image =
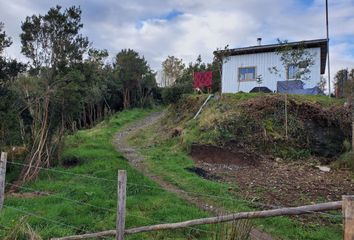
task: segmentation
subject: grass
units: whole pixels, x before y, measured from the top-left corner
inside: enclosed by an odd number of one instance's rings
[[[136,109],[122,112],[107,121],[100,124],[93,129],[80,131],[66,138],[66,145],[63,158],[66,162],[70,159],[76,159],[78,164],[69,168],[57,167],[52,169],[60,172],[42,171],[38,179],[24,186],[26,188],[20,192],[32,192],[31,189],[50,193],[50,196],[37,196],[30,198],[7,196],[4,208],[0,216],[0,240],[11,232],[11,228],[25,215],[30,215],[26,218],[30,227],[44,239],[63,236],[114,229],[116,214],[116,182],[118,169],[126,169],[128,176],[127,199],[127,215],[126,224],[127,228],[162,223],[179,221],[207,216],[207,214],[188,203],[180,199],[173,194],[157,188],[148,188],[144,185],[157,187],[157,185],[129,166],[127,162],[115,149],[111,142],[115,133],[126,124],[144,117],[152,111]],[[208,231],[209,227],[202,226],[197,229],[184,229],[132,235],[126,239],[206,239],[210,236],[203,231]],[[88,175],[97,178],[104,178],[110,181],[82,177],[77,174]]]
[[[185,169],[194,166],[194,162],[188,155],[188,147],[185,146],[185,139],[193,139],[188,141],[198,139],[193,130],[198,126],[194,126],[192,121],[191,123],[183,123],[192,125],[184,132],[182,136],[173,138],[166,136],[166,125],[161,131],[161,124],[157,124],[131,137],[130,143],[142,149],[141,153],[146,156],[146,167],[155,174],[161,176],[167,181],[186,191],[196,193],[204,199],[209,205],[218,206],[229,211],[246,211],[255,209],[253,204],[243,199],[237,191],[238,187],[235,183],[224,183],[207,180],[200,177],[195,174],[188,171]],[[298,239],[309,240],[332,239],[342,239],[342,234],[341,219],[337,218],[333,220],[334,224],[327,226],[316,224],[303,224],[293,219],[286,217],[276,217],[253,221],[258,227],[275,236],[279,236],[283,239]],[[237,98],[249,97],[241,95]],[[164,121],[169,125],[169,121]]]

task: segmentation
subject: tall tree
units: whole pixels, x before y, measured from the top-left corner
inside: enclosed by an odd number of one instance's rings
[[[162,62],[162,65],[163,71],[166,77],[165,79],[166,81],[164,84],[164,86],[170,86],[176,82],[176,80],[182,76],[185,66],[182,60],[176,57],[172,56],[168,56],[167,59]]]
[[[347,97],[349,105],[351,106],[352,118],[352,151],[354,151],[354,69],[352,69],[349,74],[349,77],[345,84],[345,96]]]
[[[12,44],[11,38],[7,36],[6,32],[4,30],[4,24],[0,21],[0,146],[8,144],[18,144],[22,142],[24,135],[21,135],[21,130],[19,113],[18,108],[19,104],[17,95],[13,88],[13,82],[18,73],[25,70],[25,65],[20,63],[13,59],[9,59],[4,56],[3,55],[4,50]]]
[[[83,55],[86,51],[89,43],[88,39],[80,34],[80,31],[83,26],[81,22],[81,9],[77,7],[73,6],[62,11],[60,5],[50,9],[46,15],[35,15],[26,18],[21,27],[22,29],[21,37],[22,47],[22,53],[31,60],[32,67],[36,69],[43,67],[47,67],[51,69],[54,75],[55,74],[74,64],[82,61]]]
[[[131,105],[140,106],[140,100],[142,96],[142,84],[147,80],[151,79],[146,77],[151,75],[151,70],[146,61],[144,57],[140,57],[138,53],[131,49],[124,49],[117,54],[115,59],[114,66],[114,77],[121,90],[123,97],[123,104],[124,108],[129,108]]]
[[[304,44],[293,46],[286,41],[288,40],[282,41],[278,39],[278,44],[280,45],[276,51],[276,53],[280,58],[283,67],[281,70],[277,65],[269,68],[270,73],[277,75],[282,78],[285,77],[287,85],[286,89],[286,93],[284,95],[284,100],[285,130],[285,137],[288,141],[288,112],[287,107],[288,83],[290,76],[288,76],[290,71],[292,74],[292,80],[307,80],[310,78],[311,68],[314,64],[314,54],[309,51],[305,48]]]
[[[30,59],[31,72],[32,76],[24,76],[19,79],[18,84],[18,88],[21,95],[28,108],[32,118],[32,139],[30,153],[27,157],[26,162],[30,167],[25,167],[21,173],[19,181],[20,183],[33,178],[38,174],[39,170],[42,165],[50,165],[50,159],[62,139],[63,129],[65,125],[66,99],[69,86],[77,86],[82,79],[78,74],[69,74],[72,68],[76,66],[82,62],[84,53],[86,52],[89,44],[88,39],[80,34],[80,31],[83,26],[81,22],[81,12],[80,8],[74,6],[64,10],[59,6],[52,8],[44,15],[35,15],[26,18],[21,27],[22,29],[21,37],[22,47],[22,53]],[[76,80],[77,84],[73,84]]]
[[[348,74],[349,74],[347,69],[342,69],[338,71],[335,76],[335,89],[336,97],[344,97],[345,95],[345,85],[348,80]]]

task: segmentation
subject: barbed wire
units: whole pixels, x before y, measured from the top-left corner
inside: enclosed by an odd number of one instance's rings
[[[81,230],[79,231],[83,230],[81,229],[71,225],[67,224],[51,219],[41,216],[32,212],[30,212],[26,210],[20,209],[12,206],[4,205],[6,204],[2,205],[6,208],[11,209],[16,211],[21,212],[27,215],[35,217],[40,219],[45,220],[52,223],[61,225],[67,227],[77,230]]]
[[[77,200],[72,199],[60,196],[57,195],[59,194],[49,194],[49,193],[45,195],[42,196],[53,197],[64,200],[80,205],[84,205],[107,211],[114,213],[117,213],[117,211],[113,209],[103,207],[91,204]],[[127,216],[129,216],[142,219],[147,220],[155,224],[161,224],[161,222],[148,217],[136,215],[134,214],[126,213]],[[33,191],[35,192],[39,190],[37,190],[32,188],[20,186],[15,184],[7,183],[5,184],[18,187],[22,189],[27,190]],[[205,232],[211,233],[211,231],[208,231],[201,229],[190,227],[186,227],[192,230],[200,231]]]
[[[288,206],[270,205],[248,200],[236,198],[226,197],[221,196],[202,193],[183,190],[184,189],[173,189],[176,191],[180,193],[191,194],[191,195],[208,197],[220,200],[224,200],[231,201],[237,203],[244,203],[259,207],[266,208],[274,208],[272,209],[281,208],[286,208],[290,206]],[[64,171],[57,170],[55,169],[42,167],[38,167],[39,169],[49,171],[55,172],[63,174],[66,174],[89,179],[106,181],[111,182],[117,182],[117,180],[114,180],[105,178],[97,177],[89,175],[73,173]],[[127,185],[133,186],[142,187],[164,191],[168,191],[166,189],[162,187],[154,186],[143,184],[139,184],[131,183],[127,182]],[[340,215],[336,215],[318,211],[307,211],[305,212],[325,215],[338,218],[337,217]],[[36,168],[35,166],[29,166],[31,165],[15,162],[11,162],[11,161],[7,163],[18,165]]]
[[[67,171],[63,171],[50,168],[40,167],[38,167],[30,165],[17,162],[9,161],[7,163],[13,164],[15,165],[24,166],[32,168],[37,168],[43,170],[48,171],[65,174],[74,176],[86,178],[95,180],[99,180],[113,182],[117,183],[117,180],[113,180],[99,177],[97,177],[89,175],[73,173]]]

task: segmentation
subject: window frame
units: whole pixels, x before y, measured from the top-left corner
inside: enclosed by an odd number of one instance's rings
[[[257,77],[257,66],[247,66],[243,67],[238,67],[238,81],[241,82],[251,82],[256,81]],[[254,77],[253,79],[241,80],[241,69],[246,69],[248,68],[253,68],[254,70]]]

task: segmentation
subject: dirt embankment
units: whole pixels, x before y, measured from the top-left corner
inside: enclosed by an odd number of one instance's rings
[[[249,154],[245,154],[239,150],[232,151],[227,149],[217,148],[213,146],[196,146],[192,147],[191,156],[195,161],[197,169],[201,169],[203,173],[202,177],[207,176],[206,178],[220,181],[237,183],[243,197],[271,206],[294,206],[326,201],[336,201],[341,199],[342,195],[350,195],[354,194],[354,183],[352,173],[347,170],[338,170],[332,169],[328,172],[321,171],[314,162],[305,160],[289,162],[269,157],[249,158]]]
[[[287,127],[288,133],[286,137],[284,108],[285,108],[284,96],[277,94],[260,95],[244,94],[224,95],[220,100],[212,99],[205,108],[197,120],[191,120],[206,96],[189,96],[182,99],[171,107],[164,121],[164,125],[167,131],[177,127],[183,129],[182,139],[187,145],[193,143],[220,146],[232,145],[247,152],[263,155],[269,155],[286,159],[299,159],[314,156],[321,158],[325,162],[331,162],[343,153],[343,143],[351,138],[350,108],[343,105],[343,101],[322,97],[289,95],[287,105],[288,111],[287,118],[288,122]]]
[[[211,180],[237,183],[241,193],[245,198],[265,204],[276,206],[293,206],[318,202],[340,200],[342,195],[354,194],[354,183],[352,173],[348,170],[331,169],[328,173],[321,170],[316,166],[331,163],[343,152],[343,143],[351,138],[350,111],[341,101],[318,97],[296,96],[289,96],[288,105],[288,140],[285,136],[284,125],[284,99],[282,95],[261,95],[237,94],[223,96],[222,100],[213,100],[209,103],[196,121],[191,120],[202,98],[198,96],[193,96],[185,98],[172,107],[164,120],[167,131],[178,127],[182,133],[177,136],[182,144],[186,144],[196,165],[193,169],[186,169],[194,172],[200,176]]]

